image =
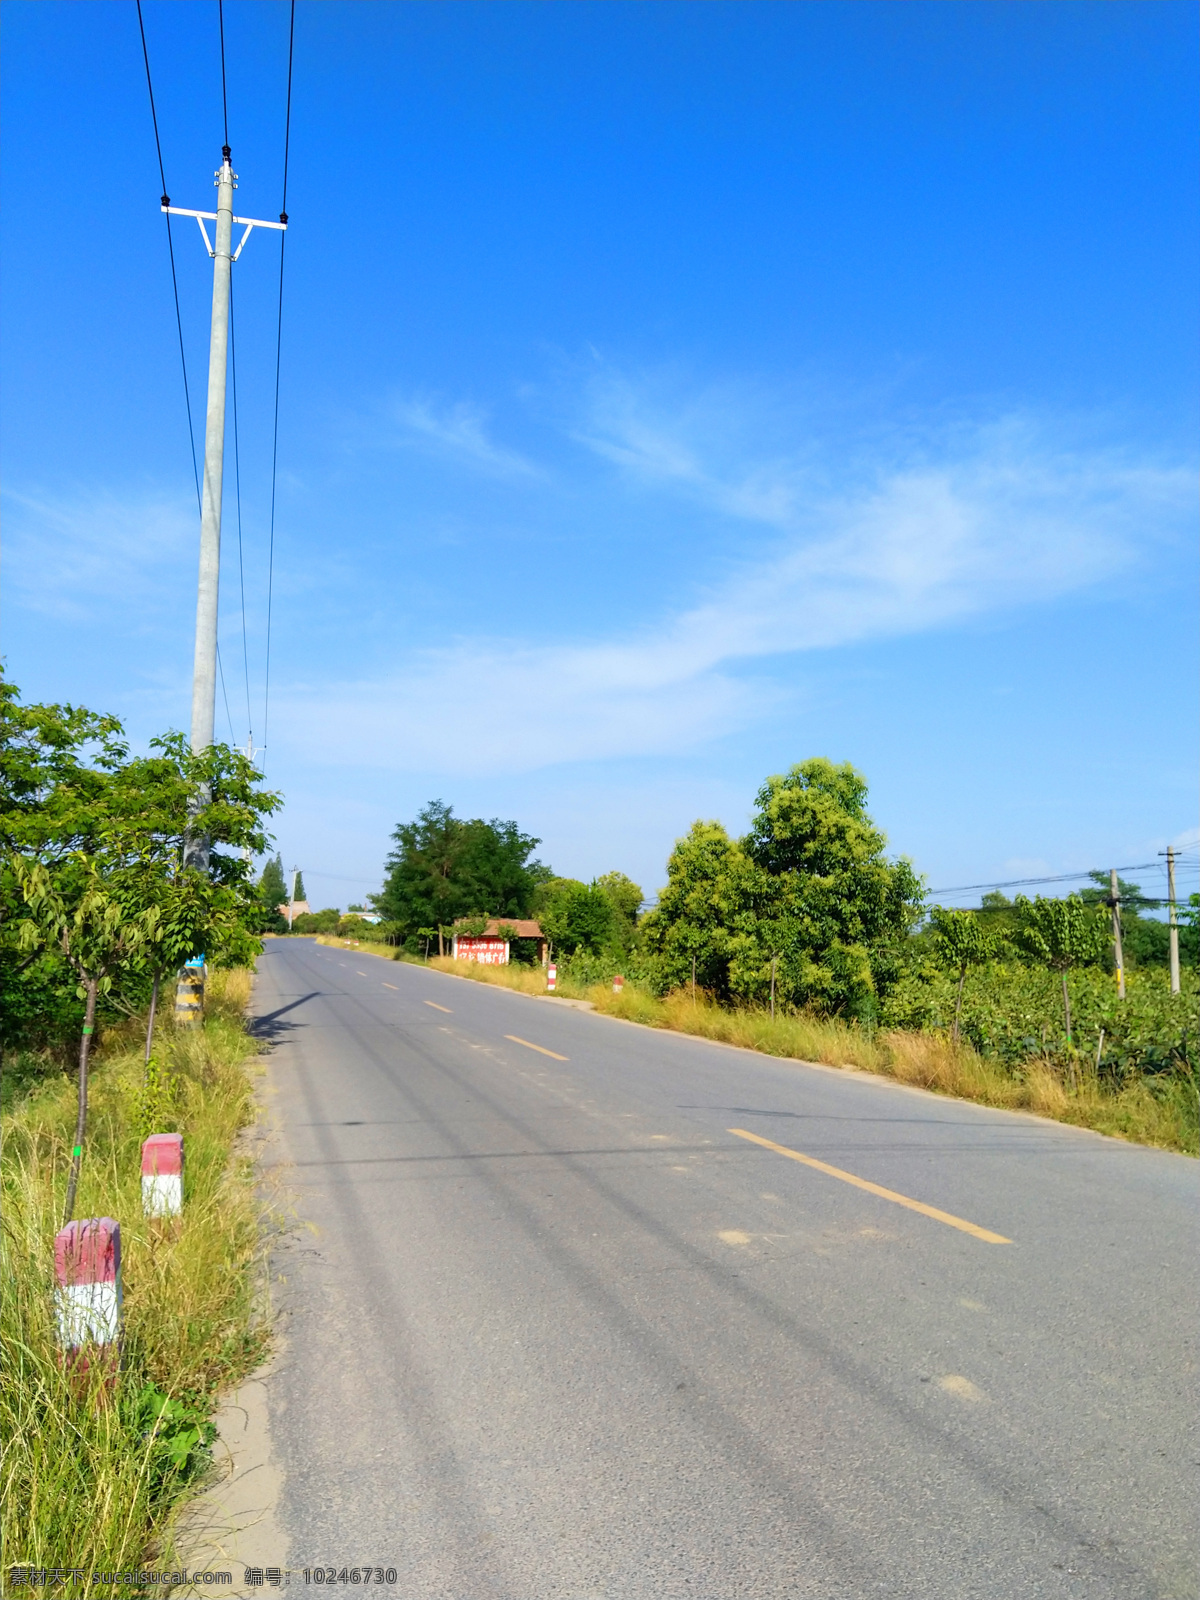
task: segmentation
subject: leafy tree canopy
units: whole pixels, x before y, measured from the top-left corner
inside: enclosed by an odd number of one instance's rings
[[[747,837],[732,841],[720,824],[698,822],[676,846],[668,865],[668,884],[645,924],[647,942],[660,956],[668,982],[680,986],[691,979],[693,960],[698,983],[724,997],[760,1001],[768,993],[774,961],[778,997],[787,1003],[838,1011],[859,1011],[899,975],[902,939],[920,914],[921,884],[908,862],[885,859],[886,840],[866,812],[867,785],[855,768],[815,758],[767,781],[756,796],[756,814]]]
[[[265,864],[257,886],[259,897],[266,907],[272,910],[288,902],[288,894],[281,855],[277,854],[274,858],[269,858]]]
[[[392,836],[397,846],[389,856],[383,890],[373,899],[376,910],[399,927],[401,938],[417,937],[428,927],[448,929],[462,917],[476,916],[519,918],[529,916],[538,884],[546,870],[530,858],[539,840],[522,832],[514,821],[459,819],[443,801],[430,801],[412,822],[399,824]]]
[[[1054,971],[1064,973],[1077,966],[1099,965],[1105,961],[1110,949],[1110,923],[1103,909],[1086,903],[1078,894],[1059,899],[1038,897],[1031,901],[1022,896],[1017,899],[1019,922],[1018,940],[1023,949],[1037,961]]]
[[[618,945],[623,949],[628,949],[634,944],[641,908],[645,897],[642,888],[626,875],[618,871],[613,871],[596,878],[596,886],[609,900],[614,912],[614,932]]]
[[[595,954],[620,948],[617,910],[611,897],[596,883],[589,885],[577,880],[555,877],[540,885],[535,902],[535,911],[543,931],[557,954],[569,955],[580,951]]]
[[[995,934],[977,914],[970,911],[940,907],[933,907],[930,919],[934,931],[935,947],[940,962],[959,976],[971,967],[985,963],[996,953],[998,941]]]
[[[16,686],[0,680],[0,840],[4,846],[0,891],[3,913],[0,953],[6,984],[32,967],[31,978],[52,974],[59,961],[63,980],[97,987],[119,1004],[151,973],[169,970],[200,949],[244,961],[255,949],[245,915],[254,901],[243,852],[265,848],[263,821],[280,803],[277,796],[259,787],[260,776],[242,753],[219,744],[197,755],[179,733],[153,740],[149,756],[130,757],[119,720],[70,706],[21,704]],[[207,834],[214,843],[208,876],[182,866],[183,840],[190,827]]]

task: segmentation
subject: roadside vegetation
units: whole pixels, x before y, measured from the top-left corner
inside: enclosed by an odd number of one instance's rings
[[[118,720],[72,706],[23,704],[14,686],[0,678],[0,1047],[3,1095],[0,1260],[0,1525],[6,1565],[81,1570],[72,1593],[96,1594],[91,1572],[137,1570],[162,1549],[174,1506],[208,1467],[217,1392],[258,1362],[265,1334],[253,1324],[260,1223],[251,1170],[233,1153],[236,1134],[253,1116],[247,1061],[258,1049],[243,1023],[264,917],[246,859],[266,846],[263,820],[280,804],[244,755],[219,744],[195,755],[178,733],[153,741],[149,756],[131,755]],[[55,1326],[54,1238],[67,1221],[108,1216],[120,1224],[124,1297],[119,1366],[88,1345],[83,1364],[65,1361]],[[185,1135],[183,1217],[155,1225],[142,1216],[141,1143],[150,1133]],[[175,977],[185,962],[203,957],[208,973],[204,1026],[176,1029],[173,1018]]]
[[[254,1116],[248,1061],[258,1047],[242,1025],[251,975],[242,969],[212,975],[202,1031],[157,1027],[151,1087],[146,1086],[141,1016],[111,1028],[94,1061],[87,1151],[80,1174],[76,1209],[81,1216],[110,1216],[120,1221],[124,1301],[122,1365],[114,1388],[105,1390],[102,1374],[82,1390],[64,1370],[53,1324],[54,1238],[59,1227],[76,1117],[76,1086],[69,1074],[43,1072],[33,1089],[6,1112],[0,1183],[4,1220],[0,1243],[0,1446],[3,1450],[0,1525],[6,1564],[85,1569],[86,1578],[70,1592],[85,1595],[110,1592],[90,1582],[90,1573],[162,1565],[173,1510],[208,1469],[217,1396],[261,1361],[268,1330],[255,1316],[260,1248],[259,1213],[251,1164],[234,1153],[235,1136]],[[149,1131],[185,1134],[185,1203],[178,1236],[142,1216],[139,1145]]]

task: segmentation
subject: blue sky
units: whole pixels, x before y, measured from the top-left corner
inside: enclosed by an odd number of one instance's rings
[[[936,888],[1150,861],[1170,841],[1196,847],[1197,7],[1190,3],[823,3],[301,4],[297,7],[267,772],[288,798],[277,838],[319,904],[346,903],[377,882],[391,827],[436,796],[468,815],[516,817],[558,871],[584,877],[617,867],[655,891],[672,841],[699,815],[743,829],[761,779],[813,754],[854,762],[869,778],[873,815]],[[28,698],[72,700],[122,714],[136,740],[187,723],[193,638],[197,522],[156,158],[132,0],[6,0],[3,76],[4,657]],[[255,233],[234,270],[248,716],[231,427],[227,441],[221,643],[230,718],[218,698],[218,731],[262,741],[277,244]],[[217,6],[144,0],[168,188],[176,204],[209,208],[222,135]],[[275,0],[230,0],[225,9],[229,127],[242,212],[270,218],[280,209],[288,6]],[[175,241],[194,416],[202,417],[211,269],[195,228],[175,223]]]

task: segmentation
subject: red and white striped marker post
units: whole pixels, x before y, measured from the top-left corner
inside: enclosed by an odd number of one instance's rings
[[[55,1311],[58,1344],[75,1373],[84,1374],[94,1365],[107,1369],[110,1378],[119,1364],[119,1344],[122,1303],[120,1225],[112,1218],[91,1218],[69,1222],[55,1237],[56,1294]]]
[[[550,963],[547,969],[547,988],[549,992],[554,992],[556,988],[557,969],[555,963]]]
[[[624,980],[623,976],[618,974],[614,976],[612,986],[614,993],[619,993],[623,990],[624,984]]]
[[[183,1139],[181,1134],[153,1134],[145,1140],[142,1147],[142,1199],[144,1215],[153,1218],[178,1218],[182,1212],[183,1184]]]

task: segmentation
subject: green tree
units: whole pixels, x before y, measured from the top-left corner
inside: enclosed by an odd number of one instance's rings
[[[649,949],[658,956],[666,986],[676,989],[690,982],[694,972],[699,987],[727,999],[736,991],[730,968],[742,969],[745,955],[758,956],[755,909],[768,899],[767,876],[753,866],[739,842],[731,840],[721,823],[697,821],[683,838],[677,841],[668,862],[668,882],[660,895],[657,907],[647,915],[643,924]]]
[[[93,859],[82,856],[70,880],[74,893],[68,902],[57,890],[51,873],[45,865],[16,855],[11,863],[28,913],[17,928],[20,948],[32,952],[50,944],[57,947],[78,978],[78,996],[86,1001],[79,1048],[77,1122],[62,1226],[71,1220],[83,1151],[88,1107],[88,1069],[99,995],[111,989],[114,972],[135,958],[156,921],[153,908],[133,918],[119,896],[104,884]]]
[[[269,909],[274,910],[287,903],[289,897],[285,879],[282,858],[280,854],[266,861],[257,886],[259,896],[263,904]]]
[[[294,895],[294,899],[296,903],[308,901],[304,886],[302,873],[297,871],[295,876]]]
[[[538,919],[544,933],[558,953],[568,955],[583,951],[591,955],[619,948],[618,912],[610,895],[596,883],[585,884],[578,880],[553,878],[541,886],[535,903]]]
[[[668,885],[644,925],[648,944],[659,956],[665,980],[674,987],[689,982],[694,959],[698,981],[722,997],[762,1001],[769,992],[774,965],[779,996],[783,1002],[866,1017],[873,1015],[876,999],[900,975],[904,938],[920,913],[921,885],[908,862],[885,859],[886,839],[866,814],[866,781],[851,767],[815,758],[767,781],[756,796],[756,815],[747,837],[732,841],[718,823],[698,823],[676,847],[668,864]]]
[[[993,890],[983,894],[977,915],[983,927],[996,939],[997,954],[1002,954],[1014,941],[1019,918],[1015,905],[1002,892]]]
[[[400,824],[392,834],[397,847],[388,857],[384,884],[373,905],[389,921],[399,925],[404,939],[419,939],[422,927],[438,929],[439,953],[443,953],[445,933],[461,918],[471,916],[522,918],[529,915],[542,869],[529,859],[539,840],[522,833],[515,822],[459,819],[445,802],[432,801],[421,810],[414,821]]]
[[[69,705],[22,705],[17,687],[0,674],[0,995],[0,1045],[62,1046],[70,1035],[77,1035],[82,1012],[77,1002],[75,973],[56,948],[26,949],[19,944],[16,930],[27,912],[13,864],[13,854],[26,845],[30,830],[41,848],[39,857],[50,865],[67,860],[91,841],[103,811],[102,798],[109,775],[128,755],[117,718]]]
[[[1060,975],[1067,1047],[1072,1049],[1072,1025],[1067,973],[1075,967],[1102,964],[1109,950],[1109,919],[1104,909],[1087,905],[1077,894],[1061,899],[1038,897],[1031,901],[1021,896],[1017,897],[1018,940],[1022,948],[1037,961]]]
[[[620,871],[613,871],[602,875],[595,880],[595,886],[608,898],[613,910],[613,931],[617,945],[623,951],[628,951],[634,944],[644,894],[641,887]]]
[[[961,1014],[965,980],[970,967],[984,964],[996,954],[998,938],[974,912],[936,907],[931,912],[935,951],[942,964],[956,972],[958,978],[952,1036],[955,1045],[959,1042]]]
[[[242,851],[262,851],[266,842],[261,820],[279,805],[278,797],[255,786],[261,777],[241,753],[220,745],[196,754],[178,733],[152,741],[150,756],[129,759],[119,722],[68,706],[22,706],[14,686],[3,683],[0,704],[0,828],[6,848],[0,882],[6,913],[0,939],[6,986],[32,961],[58,961],[85,1003],[80,1048],[80,1131],[69,1186],[72,1205],[87,1105],[87,1064],[100,1000],[127,1011],[150,988],[151,1006],[147,1050],[159,975],[201,948],[217,958],[245,961],[258,947],[245,923],[255,901]],[[212,849],[208,875],[183,867],[183,837],[193,827],[239,854]]]

